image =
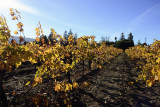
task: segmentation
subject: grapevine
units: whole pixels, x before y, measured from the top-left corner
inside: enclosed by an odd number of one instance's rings
[[[97,68],[102,68],[102,64],[105,62],[109,62],[110,59],[113,58],[123,52],[122,51],[121,49],[117,49],[112,46],[107,46],[103,42],[101,46],[97,46],[97,44],[94,40],[95,36],[84,36],[79,38],[75,41],[72,34],[71,34],[67,40],[60,35],[52,28],[51,27],[51,31],[53,34],[53,41],[48,41],[49,45],[46,43],[44,39],[39,37],[40,35],[44,36],[42,28],[42,27],[39,21],[38,25],[39,26],[35,28],[36,33],[36,42],[35,42],[31,42],[24,45],[20,44],[25,38],[23,31],[23,23],[19,21],[19,18],[21,18],[20,14],[15,8],[15,10],[11,8],[10,11],[10,15],[12,16],[12,20],[16,20],[18,21],[17,26],[18,29],[14,31],[14,35],[19,35],[20,40],[18,44],[13,38],[10,44],[9,39],[11,36],[9,28],[6,22],[6,20],[2,15],[0,18],[0,64],[1,72],[3,71],[8,72],[12,72],[14,69],[14,65],[16,69],[17,68],[22,65],[22,62],[29,61],[33,64],[38,63],[39,61],[43,63],[41,65],[36,67],[37,70],[33,81],[27,81],[26,86],[30,85],[30,83],[32,83],[32,87],[37,87],[35,86],[39,85],[43,83],[44,76],[46,78],[52,78],[55,85],[53,90],[59,93],[58,95],[64,100],[64,104],[71,106],[72,104],[72,98],[71,96],[73,91],[77,91],[78,88],[82,88],[90,86],[88,85],[90,84],[86,81],[82,83],[76,83],[78,82],[72,80],[70,76],[70,72],[74,72],[75,68],[75,66],[82,61],[84,66],[84,60],[86,60],[90,63],[88,63],[89,69],[93,68],[93,65],[96,63]],[[62,76],[62,74],[66,74],[67,80],[61,80],[59,81],[55,78],[58,76]],[[35,43],[42,41],[42,45],[37,44]],[[24,37],[21,36],[22,32]],[[83,69],[82,74],[84,71],[84,67]],[[2,80],[1,78],[1,82],[2,84]],[[37,102],[37,106],[39,106]],[[53,44],[50,43],[53,42]],[[17,16],[15,15],[18,14]],[[20,35],[19,34],[20,31]]]

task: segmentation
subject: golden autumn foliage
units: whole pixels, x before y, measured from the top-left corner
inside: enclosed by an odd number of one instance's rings
[[[150,87],[155,83],[155,82],[160,81],[160,41],[156,40],[154,43],[149,46],[144,46],[138,45],[138,46],[127,49],[126,52],[129,57],[131,57],[131,59],[137,62],[137,68],[141,69],[142,73],[138,78],[142,80],[145,80],[147,85]]]
[[[66,104],[70,107],[72,106],[70,102],[71,101],[69,97],[70,92],[79,88],[83,88],[91,86],[88,82],[84,82],[79,85],[80,84],[76,82],[60,81],[56,81],[56,78],[62,76],[59,74],[64,73],[66,74],[72,71],[74,72],[74,71],[76,64],[80,62],[80,61],[84,61],[85,59],[94,61],[98,66],[101,70],[102,66],[101,67],[102,63],[116,56],[121,53],[122,53],[122,50],[114,48],[115,47],[109,46],[109,47],[104,45],[104,42],[101,46],[97,46],[97,44],[95,40],[94,41],[95,36],[84,36],[79,38],[75,41],[72,34],[69,36],[68,40],[67,40],[60,35],[52,28],[51,29],[52,34],[53,32],[53,37],[54,41],[48,41],[51,42],[55,42],[53,46],[50,42],[48,46],[45,40],[39,38],[40,35],[44,36],[41,24],[40,25],[40,21],[35,29],[36,36],[36,40],[37,42],[41,41],[43,43],[43,47],[39,45],[34,42],[27,43],[26,45],[21,45],[20,43],[26,38],[21,36],[22,32],[24,37],[23,28],[24,26],[22,22],[20,22],[20,13],[15,9],[11,8],[10,11],[10,16],[11,14],[13,20],[17,20],[18,21],[17,26],[18,30],[15,30],[14,33],[15,35],[19,35],[19,45],[13,38],[10,44],[9,41],[8,43],[10,37],[11,37],[9,28],[4,17],[0,17],[0,21],[4,23],[0,23],[0,28],[3,30],[0,30],[0,43],[1,41],[0,50],[0,55],[2,59],[0,59],[0,65],[1,69],[4,69],[8,72],[12,70],[12,66],[15,66],[17,68],[23,63],[21,62],[30,61],[32,65],[40,61],[43,63],[39,66],[37,66],[37,70],[33,81],[28,81],[25,85],[27,86],[31,84],[34,87],[41,83],[44,78],[44,75],[47,79],[47,76],[53,78],[55,81],[54,91],[58,92],[65,93],[67,97],[65,100]],[[37,96],[33,98],[33,101],[38,105],[39,100]],[[58,40],[64,43],[68,43],[68,45],[64,46],[60,44],[60,43],[56,41]]]

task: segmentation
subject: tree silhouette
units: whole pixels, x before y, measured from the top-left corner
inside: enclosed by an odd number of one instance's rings
[[[120,40],[125,40],[125,37],[123,32],[122,31],[120,38]]]
[[[131,32],[130,32],[128,36],[128,40],[131,41],[133,41],[133,36]]]
[[[115,37],[115,42],[117,42],[117,37]]]
[[[68,39],[68,35],[66,29],[63,36],[67,41]]]
[[[72,35],[73,34],[71,30],[71,28],[68,34],[68,36]]]

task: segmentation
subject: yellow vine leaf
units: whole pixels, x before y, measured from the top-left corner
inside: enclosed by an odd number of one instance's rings
[[[42,83],[42,77],[36,77],[34,80],[39,83]]]
[[[15,16],[14,17],[13,15],[12,20],[17,20],[19,18]]]
[[[100,70],[102,67],[103,66],[99,66]]]
[[[23,25],[20,21],[17,25],[18,29],[22,28],[23,26]]]
[[[17,30],[15,30],[14,33],[16,36],[18,34]]]
[[[34,87],[38,84],[37,83],[35,80],[32,84],[32,87]]]
[[[37,42],[41,41],[40,40],[40,38],[38,37],[36,37]]]
[[[159,65],[160,62],[160,56],[156,61]]]
[[[12,10],[10,13],[11,16],[14,16],[14,12]]]
[[[13,8],[10,8],[10,12],[13,11]]]
[[[26,86],[30,84],[30,81],[29,81],[25,84]]]
[[[34,59],[32,59],[31,62],[33,64],[37,63],[38,62]]]
[[[150,88],[152,86],[152,82],[149,82],[148,85]]]
[[[70,84],[66,84],[65,92],[68,91],[72,90],[72,85]]]
[[[78,88],[79,86],[77,82],[74,82],[73,84],[73,88]]]
[[[41,33],[43,33],[43,30],[41,30]]]
[[[16,64],[16,68],[18,68],[21,64],[21,62],[17,63]]]
[[[55,87],[55,91],[59,92],[61,89],[61,85],[60,84],[56,84]]]
[[[39,27],[35,28],[35,31],[39,32],[39,28],[37,28]]]
[[[128,85],[133,85],[133,82],[128,82]]]
[[[80,87],[82,88],[87,87],[90,85],[88,82],[83,82]]]

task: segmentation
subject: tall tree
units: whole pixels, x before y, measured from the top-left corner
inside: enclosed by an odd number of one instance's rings
[[[128,36],[128,40],[131,41],[133,41],[133,36],[131,32],[130,32]]]
[[[63,38],[64,37],[67,41],[68,39],[68,35],[66,30],[65,30]]]
[[[71,28],[68,34],[69,36],[73,34],[71,30]]]
[[[125,40],[125,37],[123,32],[122,31],[120,38],[120,40]]]
[[[117,42],[117,37],[115,37],[115,42]]]

